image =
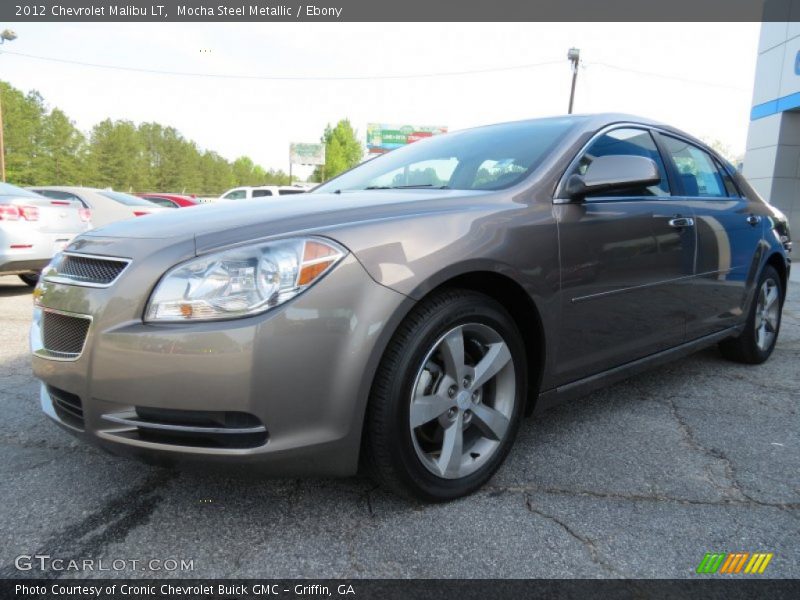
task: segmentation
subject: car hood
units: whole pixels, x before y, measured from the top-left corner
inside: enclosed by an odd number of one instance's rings
[[[174,210],[160,211],[156,214],[118,222],[91,231],[84,235],[90,237],[164,240],[194,237],[198,253],[233,244],[275,236],[304,233],[322,233],[333,228],[371,221],[380,221],[423,213],[460,210],[463,204],[454,200],[461,199],[469,203],[488,193],[479,191],[438,190],[367,190],[337,194],[311,194],[200,205],[190,211]]]

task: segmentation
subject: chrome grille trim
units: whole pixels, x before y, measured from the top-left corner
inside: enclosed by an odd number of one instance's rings
[[[50,282],[86,287],[105,288],[113,285],[130,264],[131,259],[122,257],[99,255],[92,255],[66,251],[61,253],[60,262],[54,261],[45,272],[43,279]]]
[[[117,424],[127,426],[131,428],[140,428],[178,432],[216,434],[242,434],[265,433],[266,429],[264,425],[249,427],[238,427],[240,428],[226,427],[192,426],[174,424],[144,420],[139,417],[133,410],[121,413],[113,413],[101,415],[103,419]]]
[[[85,349],[92,321],[92,316],[79,314],[43,307],[39,307],[36,311],[40,313],[38,317],[34,316],[31,332],[31,339],[33,354],[41,358],[58,361],[75,361],[80,357]],[[53,335],[51,331],[47,333],[45,320],[48,314],[86,321],[80,326],[85,327],[85,332],[78,332],[82,337],[79,348],[75,346],[76,352],[65,352],[63,346],[61,350],[47,347],[46,336]],[[50,327],[56,326],[51,323]]]

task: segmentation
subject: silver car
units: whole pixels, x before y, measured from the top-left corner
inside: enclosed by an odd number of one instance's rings
[[[112,190],[73,186],[36,186],[28,189],[52,199],[77,201],[92,211],[92,222],[94,227],[101,227],[117,221],[143,216],[167,210],[149,201],[129,194]]]
[[[228,202],[118,223],[80,236],[45,271],[34,296],[36,305],[31,334],[34,373],[41,381],[41,405],[46,414],[73,433],[110,450],[162,461],[256,468],[272,474],[352,475],[362,459],[389,488],[429,500],[446,500],[474,491],[491,477],[510,450],[523,416],[666,361],[717,343],[724,357],[751,365],[766,362],[776,345],[790,267],[791,240],[785,215],[764,202],[737,171],[704,143],[672,127],[625,115],[584,115],[501,124],[428,138],[369,161],[300,197]]]
[[[91,212],[79,203],[66,200],[52,200],[24,189],[5,183],[0,183],[0,275],[18,275],[27,285],[34,286],[38,279],[40,270],[76,236],[90,229]]]

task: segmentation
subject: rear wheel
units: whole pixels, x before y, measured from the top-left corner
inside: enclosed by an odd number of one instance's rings
[[[784,297],[784,292],[780,277],[775,269],[769,265],[764,268],[757,285],[756,296],[752,304],[745,329],[739,337],[722,341],[719,345],[720,350],[724,357],[730,360],[750,364],[759,364],[765,362],[770,356],[776,343],[779,331]]]
[[[31,287],[35,287],[39,280],[39,274],[27,273],[29,274],[22,274],[18,275],[21,280],[27,285]]]
[[[526,382],[524,345],[512,319],[502,306],[489,297],[470,291],[454,290],[438,294],[422,302],[400,326],[383,358],[374,382],[366,424],[365,453],[377,479],[398,493],[430,501],[443,501],[466,495],[484,484],[500,466],[513,443],[521,418]]]

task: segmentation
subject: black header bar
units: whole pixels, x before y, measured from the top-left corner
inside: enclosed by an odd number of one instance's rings
[[[307,5],[303,0],[3,0],[0,4],[0,21],[11,22],[249,22],[334,22],[339,21],[362,22],[440,22],[567,21],[574,22],[589,21],[610,22],[614,21],[647,22],[664,21],[687,22],[800,21],[800,0],[315,0]]]

